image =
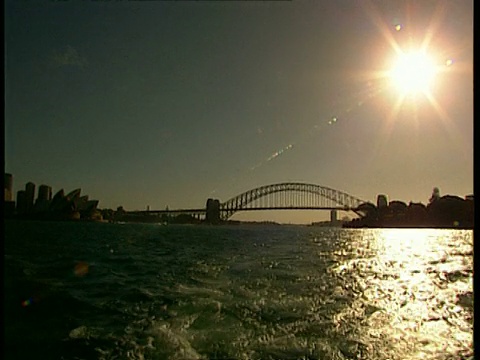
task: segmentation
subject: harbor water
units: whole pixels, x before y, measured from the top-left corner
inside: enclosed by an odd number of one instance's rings
[[[4,221],[4,359],[342,359],[473,359],[473,230],[414,229],[348,229],[285,225],[256,225],[212,226],[15,221]]]

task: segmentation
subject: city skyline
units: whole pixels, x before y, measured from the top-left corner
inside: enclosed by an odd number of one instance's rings
[[[389,199],[427,203],[434,186],[443,194],[463,196],[473,193],[473,2],[349,1],[329,2],[38,2],[20,3],[7,0],[5,16],[5,105],[5,172],[14,174],[14,194],[29,181],[52,186],[53,190],[81,188],[100,201],[99,208],[123,207],[128,210],[204,207],[208,197],[223,201],[259,186],[290,180],[327,186],[375,203],[377,194],[387,194]],[[424,44],[439,69],[429,92],[403,97],[385,74],[398,50]],[[267,215],[268,219],[291,223],[318,221],[318,214],[301,213]],[[239,215],[237,219],[250,219],[250,214]]]
[[[5,201],[4,214],[6,218],[49,220],[78,220],[118,222],[137,222],[171,224],[239,224],[238,220],[230,221],[235,214],[253,211],[267,211],[271,214],[278,210],[299,211],[314,210],[317,220],[319,210],[329,210],[331,218],[327,221],[312,221],[309,225],[323,226],[364,227],[430,227],[471,229],[474,223],[474,194],[468,194],[464,198],[454,195],[442,196],[438,188],[434,188],[428,204],[417,202],[406,202],[399,200],[388,200],[388,195],[378,194],[376,204],[353,197],[345,193],[312,184],[292,183],[272,184],[243,193],[222,204],[218,199],[208,199],[205,207],[194,209],[150,209],[135,211],[128,211],[121,206],[116,209],[97,209],[98,200],[90,200],[88,195],[80,196],[81,188],[76,189],[65,195],[64,190],[59,190],[52,198],[52,189],[47,185],[39,185],[38,196],[35,200],[35,183],[29,182],[25,185],[25,189],[17,192],[17,202],[12,201],[12,191],[13,179],[12,174],[5,173]],[[338,220],[338,212],[347,213],[353,212],[360,217],[342,216],[342,220]],[[247,220],[247,223],[272,223],[272,220]]]

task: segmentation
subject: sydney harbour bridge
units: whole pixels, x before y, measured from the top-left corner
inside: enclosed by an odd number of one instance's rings
[[[190,209],[131,211],[130,214],[153,215],[161,215],[188,214],[211,223],[216,223],[227,220],[237,212],[246,211],[275,210],[335,210],[352,211],[361,216],[365,215],[358,209],[365,201],[341,191],[327,187],[313,184],[293,182],[285,182],[262,186],[242,193],[222,203],[217,199],[208,199],[205,208],[201,209]]]

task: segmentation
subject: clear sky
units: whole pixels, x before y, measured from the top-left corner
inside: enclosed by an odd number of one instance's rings
[[[14,175],[14,192],[22,189],[27,181],[52,186],[54,193],[62,188],[67,192],[80,187],[83,194],[100,201],[99,208],[151,209],[204,207],[209,196],[223,201],[261,185],[291,181],[305,182],[330,187],[375,203],[377,194],[384,193],[392,200],[428,202],[433,187],[439,187],[442,194],[463,196],[473,193],[473,0],[439,1],[361,0],[319,1],[5,1],[5,171]],[[422,48],[435,66],[435,79],[419,92],[404,94],[389,73],[400,53]],[[320,217],[309,212],[254,215],[284,222],[308,222]],[[253,213],[243,213],[236,219],[252,219]]]

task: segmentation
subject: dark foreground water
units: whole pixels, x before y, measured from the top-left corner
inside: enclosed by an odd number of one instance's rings
[[[5,223],[4,288],[4,359],[393,359],[473,359],[473,230],[391,229],[347,229],[292,226],[170,226],[135,224],[28,222],[9,221]]]

